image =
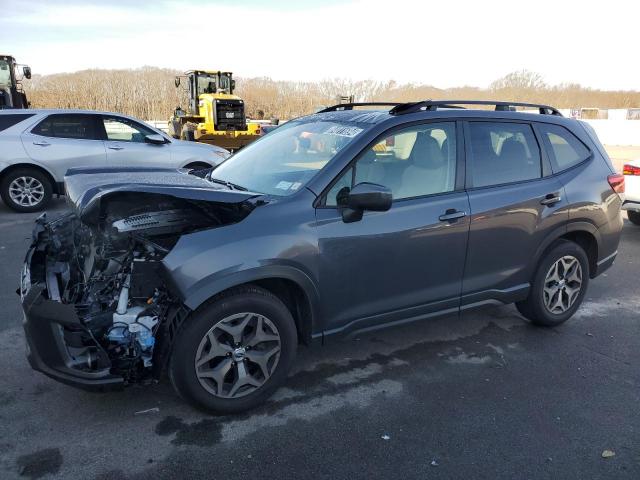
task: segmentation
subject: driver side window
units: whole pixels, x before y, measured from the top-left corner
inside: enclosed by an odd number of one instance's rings
[[[111,141],[131,142],[140,143],[145,143],[145,136],[155,134],[155,132],[137,123],[124,118],[108,117],[103,117],[104,126],[107,139]]]
[[[374,183],[391,189],[394,201],[454,191],[455,185],[456,149],[455,122],[444,122],[419,125],[400,130],[382,139],[372,147],[364,151],[355,162],[338,180],[327,193],[325,205],[331,207],[343,205],[347,194],[353,186],[363,182]]]

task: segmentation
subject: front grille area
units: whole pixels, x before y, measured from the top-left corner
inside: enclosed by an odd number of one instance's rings
[[[218,101],[214,101],[215,126],[216,130],[228,130],[247,131],[243,100],[220,100]]]

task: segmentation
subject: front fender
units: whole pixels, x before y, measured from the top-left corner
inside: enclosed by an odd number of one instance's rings
[[[306,294],[314,319],[318,319],[319,305],[318,271],[319,249],[314,227],[315,215],[311,205],[315,197],[309,191],[300,193],[305,197],[297,201],[273,200],[258,207],[239,222],[189,234],[181,237],[171,251],[162,261],[168,284],[182,302],[190,309],[195,309],[212,297],[234,286],[269,279],[281,279],[293,282]],[[321,326],[315,322],[311,327],[315,330]]]
[[[293,281],[304,291],[310,304],[312,316],[312,327],[319,311],[319,295],[318,288],[310,277],[299,268],[289,265],[272,264],[233,272],[220,272],[206,277],[198,282],[194,286],[184,293],[183,303],[189,308],[194,310],[212,297],[230,288],[240,285],[267,279],[283,279]]]

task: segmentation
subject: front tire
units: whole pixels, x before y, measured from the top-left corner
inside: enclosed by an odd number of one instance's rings
[[[581,304],[587,289],[589,281],[589,265],[588,258],[584,250],[574,242],[562,240],[556,243],[544,256],[539,264],[527,299],[516,304],[517,308],[522,315],[536,325],[551,327],[562,324],[574,314]]]
[[[276,297],[266,290],[252,286],[232,290],[200,308],[186,321],[174,344],[169,369],[170,379],[178,394],[196,406],[220,413],[235,413],[253,408],[262,403],[284,382],[295,357],[297,345],[297,335],[294,321],[287,307]]]
[[[18,212],[35,212],[44,209],[51,200],[53,193],[53,187],[48,177],[40,171],[32,168],[20,168],[10,172],[3,177],[0,183],[0,195],[4,203],[10,208]]]
[[[640,226],[640,212],[632,211],[627,211],[627,216],[629,221],[635,225]]]

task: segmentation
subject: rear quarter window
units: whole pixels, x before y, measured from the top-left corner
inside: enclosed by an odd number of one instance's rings
[[[94,140],[99,139],[97,134],[95,117],[91,115],[81,114],[53,114],[48,117],[37,125],[32,131],[33,134],[49,137],[75,139]]]
[[[559,125],[543,124],[539,124],[538,127],[542,135],[544,144],[550,159],[554,173],[565,170],[584,161],[589,157],[590,153],[589,149],[573,134],[567,129]]]
[[[0,115],[0,131],[3,131],[29,118],[33,116],[33,114],[6,114],[4,115]]]

